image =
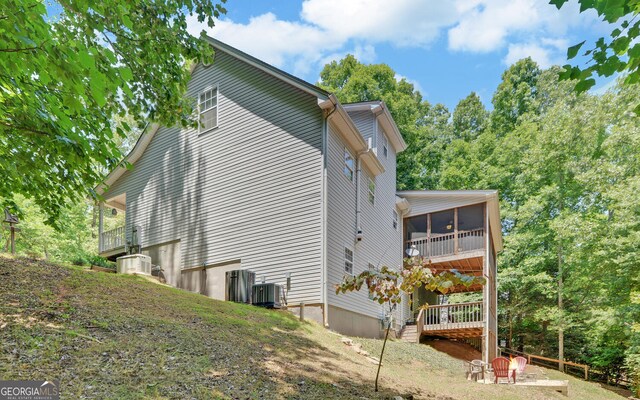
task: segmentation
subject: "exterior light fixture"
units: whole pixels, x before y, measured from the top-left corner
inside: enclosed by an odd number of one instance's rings
[[[416,247],[417,246],[413,245],[405,251],[408,257],[415,257],[419,255],[420,253]]]

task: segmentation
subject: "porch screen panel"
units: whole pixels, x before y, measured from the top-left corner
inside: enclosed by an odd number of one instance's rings
[[[421,256],[428,256],[427,227],[427,215],[419,215],[407,219],[406,222],[406,243],[405,248],[410,248],[411,246],[415,246]]]
[[[484,248],[484,216],[483,212],[484,208],[484,204],[478,204],[469,206],[458,208],[458,226],[459,240],[458,244],[460,251],[470,251]]]
[[[440,256],[454,254],[454,247],[455,243],[454,236],[454,232],[455,228],[454,223],[454,209],[431,214],[431,235],[430,252],[431,256]]]

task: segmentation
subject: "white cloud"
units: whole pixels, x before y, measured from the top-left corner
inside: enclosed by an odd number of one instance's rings
[[[268,63],[281,68],[290,63],[295,64],[298,73],[306,74],[306,65],[318,60],[323,52],[339,49],[344,43],[329,41],[324,38],[325,32],[313,26],[298,22],[292,22],[280,20],[272,13],[267,13],[256,17],[251,18],[247,24],[236,23],[230,20],[219,20],[213,29],[209,29],[205,24],[200,23],[193,17],[188,22],[189,29],[192,34],[198,34],[204,29],[207,33],[224,42],[240,49]]]
[[[552,55],[550,49],[533,43],[529,43],[527,44],[510,44],[508,47],[508,51],[506,56],[504,59],[505,64],[509,65],[513,64],[519,60],[530,56],[534,61],[536,61],[541,68],[546,68],[557,63],[552,60]]]
[[[448,30],[449,47],[453,50],[476,52],[488,52],[498,50],[514,40],[524,36],[531,42],[545,36],[553,36],[557,38],[562,38],[570,28],[580,25],[585,26],[593,25],[598,17],[593,13],[579,13],[578,3],[574,1],[567,4],[559,10],[554,6],[545,1],[532,0],[458,0],[458,10],[462,12],[456,25]]]
[[[422,94],[423,98],[428,96],[426,92],[419,82],[416,80],[411,79],[403,75],[397,74],[395,76],[396,81],[400,82],[400,81],[404,79],[405,80],[409,83],[413,85],[415,90],[419,91]]]
[[[258,15],[243,23],[227,19],[217,21],[215,28],[211,29],[191,18],[187,21],[191,32],[198,35],[203,29],[212,36],[280,68],[284,68],[299,76],[308,77],[316,73],[325,63],[340,59],[350,52],[363,62],[376,62],[376,46],[381,44],[422,49],[434,43],[441,35],[445,35],[450,50],[479,53],[506,51],[504,62],[509,63],[522,57],[530,56],[544,66],[559,62],[566,52],[566,34],[574,26],[595,26],[596,15],[579,13],[577,1],[573,0],[559,11],[545,0],[394,0],[303,0],[298,20],[281,20],[273,13]]]
[[[238,23],[228,19],[219,20],[212,30],[193,17],[188,20],[188,26],[192,34],[199,34],[203,29],[212,36],[278,67],[291,66],[294,73],[305,75],[318,64],[340,58],[348,53],[354,54],[361,62],[375,62],[375,44],[388,43],[399,46],[426,46],[434,41],[445,27],[456,21],[457,11],[451,3],[434,0],[398,0],[391,4],[386,0],[357,0],[346,2],[339,0],[305,0],[302,4],[299,21],[283,21],[271,12],[252,17],[247,23]]]
[[[515,43],[509,44],[507,54],[503,60],[506,65],[511,65],[523,58],[530,57],[542,68],[547,68],[553,65],[563,65],[566,61],[566,50],[569,45],[566,39],[541,38],[537,43]]]
[[[458,12],[452,2],[435,0],[396,0],[392,2],[385,0],[355,0],[351,1],[337,0],[307,0],[303,2],[301,16],[303,20],[328,32],[340,40],[354,39],[361,40],[371,43],[380,43],[385,42],[400,46],[424,46],[429,44],[437,38],[443,28],[454,23],[458,16]]]

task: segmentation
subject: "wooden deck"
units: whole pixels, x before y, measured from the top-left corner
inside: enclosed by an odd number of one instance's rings
[[[484,306],[483,302],[473,302],[469,303],[449,304],[435,306],[431,306],[421,312],[419,316],[420,320],[418,326],[422,335],[443,337],[455,339],[481,337],[483,333],[484,323]]]
[[[476,327],[472,328],[467,327],[463,328],[449,328],[437,330],[423,330],[423,336],[429,336],[440,337],[450,339],[468,339],[482,337],[483,331],[483,327]]]

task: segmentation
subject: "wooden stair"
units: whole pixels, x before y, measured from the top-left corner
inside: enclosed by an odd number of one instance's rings
[[[419,342],[419,338],[416,325],[406,325],[402,330],[400,333],[400,340],[405,341],[403,342],[417,343]]]

